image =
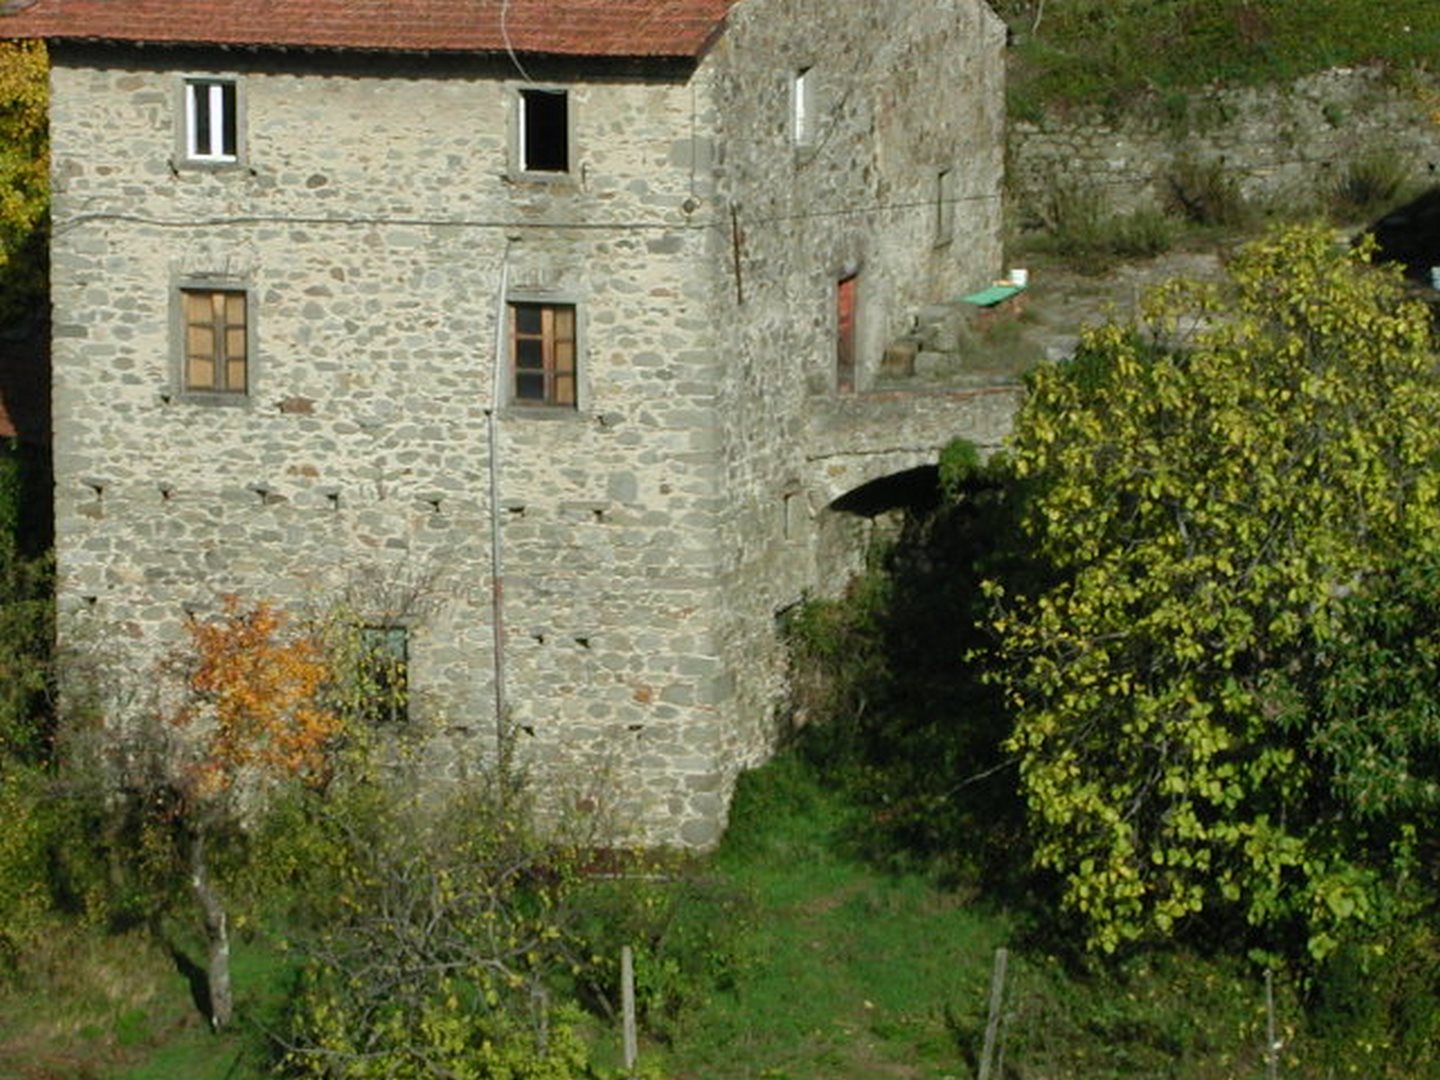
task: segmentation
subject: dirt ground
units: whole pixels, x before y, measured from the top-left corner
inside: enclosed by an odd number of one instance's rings
[[[1022,321],[1024,336],[1046,358],[1056,360],[1072,354],[1081,329],[1114,318],[1124,319],[1135,313],[1141,297],[1153,287],[1179,277],[1207,280],[1217,278],[1222,270],[1225,251],[1176,251],[1147,260],[1121,263],[1098,275],[1083,274],[1050,259],[1032,259],[1029,267],[1029,298]]]

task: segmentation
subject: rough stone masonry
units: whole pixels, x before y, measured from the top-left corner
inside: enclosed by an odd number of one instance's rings
[[[739,0],[699,54],[648,60],[483,52],[215,47],[204,40],[160,46],[53,30],[53,415],[59,596],[66,625],[104,633],[136,680],[227,592],[300,609],[346,603],[362,623],[402,631],[408,660],[409,723],[430,730],[425,770],[459,779],[509,731],[553,808],[605,808],[628,839],[705,848],[719,838],[735,776],[771,750],[784,670],[774,619],[825,578],[822,521],[835,494],[806,444],[831,411],[853,414],[874,381],[883,347],[927,304],[988,283],[1000,269],[1003,25],[979,0],[928,0],[882,5],[824,0]],[[244,327],[242,392],[197,393],[191,299],[241,296],[217,333]],[[519,399],[523,319],[573,319],[573,329],[533,331],[550,379],[573,357],[573,394],[539,407]],[[526,112],[563,94],[563,168],[527,169]],[[231,92],[238,145],[228,161],[197,160],[195,114],[229,124]],[[837,334],[853,334],[855,393],[837,375]],[[911,414],[890,395],[878,422],[903,437]],[[841,329],[836,292],[854,278],[854,322]]]

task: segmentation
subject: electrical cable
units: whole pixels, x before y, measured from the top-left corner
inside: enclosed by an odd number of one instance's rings
[[[500,15],[500,31],[507,55],[525,82],[533,85],[534,81],[523,66],[512,44],[508,29],[508,15],[511,0],[502,0]]]
[[[206,229],[233,226],[273,225],[401,227],[447,227],[534,231],[672,231],[679,232],[729,229],[729,218],[698,221],[632,220],[610,221],[519,221],[495,218],[437,218],[393,216],[236,215],[175,219],[134,213],[97,211],[77,213],[53,224],[52,230],[57,236],[91,222],[117,222],[166,228],[187,228]],[[912,201],[750,216],[744,222],[750,227],[775,225],[799,221],[828,220],[922,209],[929,211],[937,206],[935,198]],[[951,204],[993,202],[1002,198],[998,193],[980,195],[958,196],[946,201]]]

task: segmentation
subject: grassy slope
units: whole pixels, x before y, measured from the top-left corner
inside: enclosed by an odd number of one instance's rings
[[[1265,1077],[1263,982],[1241,960],[1156,952],[1107,968],[1060,960],[1051,952],[1060,939],[1037,937],[1029,920],[969,891],[954,892],[916,875],[886,873],[852,854],[851,839],[864,819],[825,778],[789,754],[742,780],[731,833],[709,869],[755,898],[753,915],[735,930],[746,942],[732,990],[717,992],[682,1023],[670,1045],[645,1044],[640,1059],[647,1076],[683,1080],[839,1080],[896,1077],[935,1080],[975,1077],[986,1020],[992,962],[998,945],[1011,950],[1001,1033],[1006,1080],[1115,1079],[1233,1080]],[[251,1080],[265,1075],[266,1042],[292,971],[285,956],[256,942],[236,944],[236,1028],[216,1038],[207,1031],[181,964],[147,935],[112,937],[78,931],[56,940],[51,961],[31,988],[0,993],[0,1075],[28,1080]],[[1282,985],[1277,993],[1283,1075],[1292,1080],[1345,1075],[1412,1077],[1382,1046],[1372,1053],[1307,1034],[1293,989]],[[597,1021],[592,1031],[598,1059],[613,1066],[620,1037]]]
[[[57,928],[48,957],[32,957],[27,981],[0,992],[0,1076],[37,1080],[237,1080],[262,1076],[267,1030],[271,1025],[290,973],[287,958],[260,943],[237,941],[233,960],[239,1020],[232,1031],[212,1036],[198,1008],[188,958],[159,944],[147,933],[107,935],[96,929]]]
[[[746,779],[729,840],[716,861],[716,868],[757,897],[758,915],[752,931],[754,960],[735,993],[718,996],[690,1025],[682,1044],[666,1060],[665,1076],[702,1077],[938,1077],[967,1075],[945,1016],[950,1005],[985,993],[991,953],[1008,930],[1004,919],[956,902],[915,877],[888,877],[847,858],[840,840],[849,809],[792,759],[785,759]]]
[[[743,780],[730,836],[716,859],[716,868],[753,892],[759,902],[753,962],[734,992],[718,996],[690,1021],[676,1047],[648,1048],[643,1058],[667,1077],[796,1080],[884,1077],[974,1077],[983,1040],[993,958],[998,945],[1012,950],[1001,1033],[1009,1077],[1182,1077],[1197,1080],[1263,1076],[1263,985],[1240,964],[1181,955],[1151,955],[1111,971],[1068,969],[1023,931],[1025,921],[969,894],[947,891],[919,877],[886,874],[846,853],[856,811],[795,757],[785,757]],[[1284,1054],[1288,1077],[1317,1075],[1326,1047],[1295,1043]],[[1298,1008],[1281,990],[1281,1031],[1293,1042]]]
[[[1379,61],[1398,72],[1433,65],[1440,52],[1440,5],[1431,0],[1390,0],[1383,4],[1360,0],[1050,0],[997,0],[994,6],[1008,19],[1016,46],[1010,57],[1011,111],[1030,116],[1046,105],[1087,104],[1121,105],[1150,89],[1164,93],[1222,83],[1245,84],[1287,80],[1334,66]]]

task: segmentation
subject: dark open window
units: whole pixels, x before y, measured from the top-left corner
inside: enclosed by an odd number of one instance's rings
[[[522,171],[564,173],[569,171],[569,105],[567,92],[561,90],[524,89],[520,91],[520,162]]]
[[[935,245],[942,245],[950,242],[953,236],[956,196],[955,176],[952,170],[947,168],[939,171],[936,176],[935,195]]]
[[[512,365],[511,399],[517,405],[576,407],[576,308],[572,305],[536,303],[511,303],[510,308],[510,338]]]
[[[245,394],[248,386],[249,342],[246,293],[240,290],[182,289],[184,334],[183,380],[185,391],[207,393]]]
[[[408,676],[408,633],[405,627],[381,625],[361,627],[359,633],[358,696],[362,717],[376,723],[400,722],[407,719],[409,707]]]

